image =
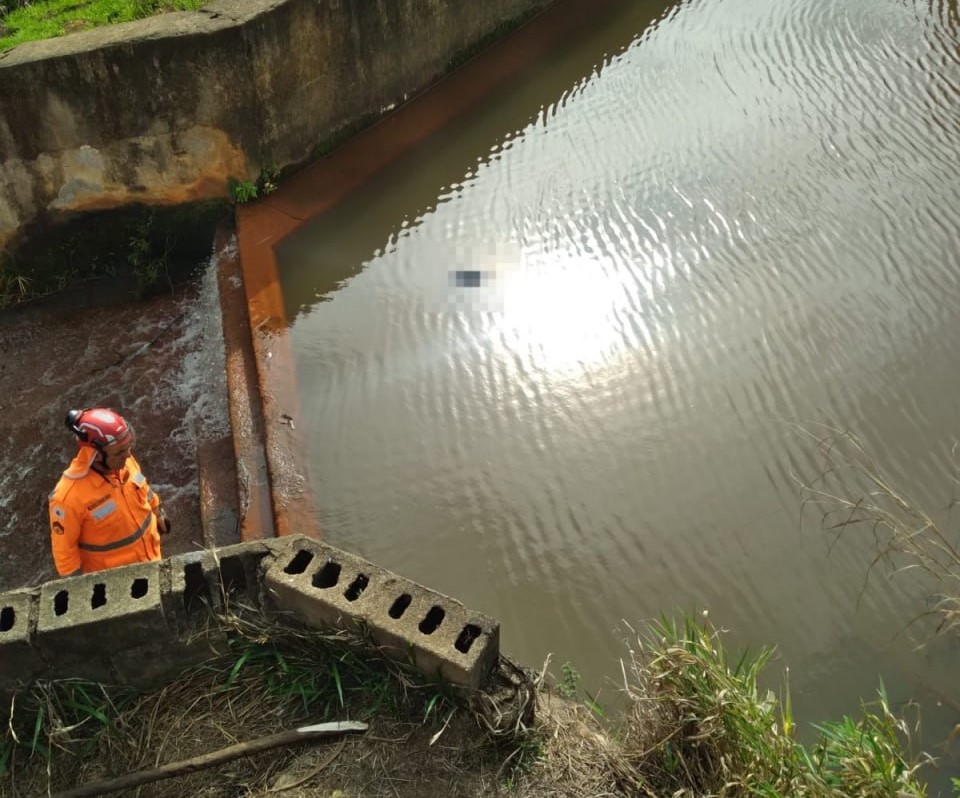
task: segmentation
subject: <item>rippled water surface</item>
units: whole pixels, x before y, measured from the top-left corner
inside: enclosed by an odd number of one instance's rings
[[[930,740],[960,720],[956,645],[941,641],[919,653],[905,623],[925,607],[922,579],[876,573],[861,592],[874,547],[868,535],[831,539],[802,507],[796,478],[813,479],[820,468],[814,444],[791,425],[832,423],[855,430],[895,481],[954,530],[951,446],[959,436],[960,24],[956,2],[925,0],[695,0],[667,6],[630,0],[597,17],[595,24],[323,217],[314,220],[281,247],[281,272],[300,377],[315,482],[328,539],[500,619],[504,648],[529,664],[570,661],[612,701],[624,627],[667,611],[707,609],[738,645],[778,644],[774,672],[788,665],[795,703],[804,719],[821,720],[853,712],[884,678],[894,701],[921,698]]]

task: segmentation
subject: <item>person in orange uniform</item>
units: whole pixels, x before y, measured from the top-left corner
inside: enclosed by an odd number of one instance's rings
[[[140,562],[158,560],[161,556],[160,535],[170,532],[170,524],[161,508],[159,498],[150,487],[131,451],[134,440],[133,430],[120,415],[106,407],[68,411],[65,424],[78,438],[79,450],[49,497],[49,512],[52,552],[56,569],[61,576],[70,576]]]

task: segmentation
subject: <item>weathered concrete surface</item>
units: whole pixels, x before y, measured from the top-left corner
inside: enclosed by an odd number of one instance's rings
[[[0,245],[11,245],[31,222],[58,219],[79,212],[137,203],[171,204],[226,195],[228,178],[253,179],[264,165],[283,167],[304,163],[322,142],[358,120],[375,116],[429,84],[445,70],[451,58],[478,42],[504,22],[545,4],[548,0],[379,0],[217,0],[199,12],[181,12],[22,45],[0,57]]]
[[[31,635],[37,623],[38,596],[36,592],[17,591],[0,595],[0,662],[9,674],[15,674],[17,680],[27,681],[34,678],[43,671],[44,664],[38,652],[30,643]]]
[[[386,656],[410,661],[425,676],[477,689],[486,679],[499,655],[499,624],[489,617],[467,609],[458,601],[392,573],[354,555],[314,540],[290,537],[291,546],[270,561],[263,576],[264,605],[318,629],[341,629],[366,634]]]
[[[52,679],[81,678],[99,682],[148,686],[199,662],[226,654],[228,647],[224,616],[230,612],[267,611],[284,621],[318,628],[365,629],[384,654],[411,661],[426,676],[473,688],[481,687],[499,657],[499,623],[467,609],[459,602],[377,567],[357,557],[303,536],[289,536],[174,556],[160,562],[137,564],[49,582],[32,590],[0,593],[0,693],[41,677]]]
[[[239,257],[232,231],[224,227],[217,231],[216,250],[218,254],[217,270],[224,341],[224,352],[228,405],[231,422],[235,477],[238,491],[239,513],[238,534],[242,541],[273,537],[276,533],[270,480],[264,447],[264,418],[248,312]]]

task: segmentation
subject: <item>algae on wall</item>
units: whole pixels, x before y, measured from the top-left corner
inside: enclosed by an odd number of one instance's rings
[[[224,201],[209,200],[180,206],[156,207],[137,205],[111,211],[92,212],[65,223],[46,228],[42,237],[31,238],[13,254],[0,254],[0,309],[97,278],[111,278],[129,286],[131,294],[141,297],[172,286],[210,256],[214,231],[218,222],[230,214],[231,206]]]

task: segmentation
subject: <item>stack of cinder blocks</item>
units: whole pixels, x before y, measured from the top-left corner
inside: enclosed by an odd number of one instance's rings
[[[264,572],[265,600],[272,608],[297,618],[313,628],[362,629],[384,654],[397,659],[408,659],[426,676],[473,688],[480,687],[499,656],[499,625],[489,617],[467,610],[461,603],[376,566],[350,553],[301,537],[300,542],[289,549],[286,557],[274,557]]]
[[[37,588],[0,594],[0,690],[11,690],[37,679],[80,678],[96,682],[145,686],[164,680],[190,666],[227,652],[226,628],[217,622],[232,602],[267,613],[279,620],[310,628],[358,631],[385,655],[411,661],[425,676],[474,689],[482,685],[499,656],[499,625],[488,617],[467,610],[460,602],[400,577],[355,556],[309,538],[296,536],[189,553],[158,562],[140,564],[49,582]]]

